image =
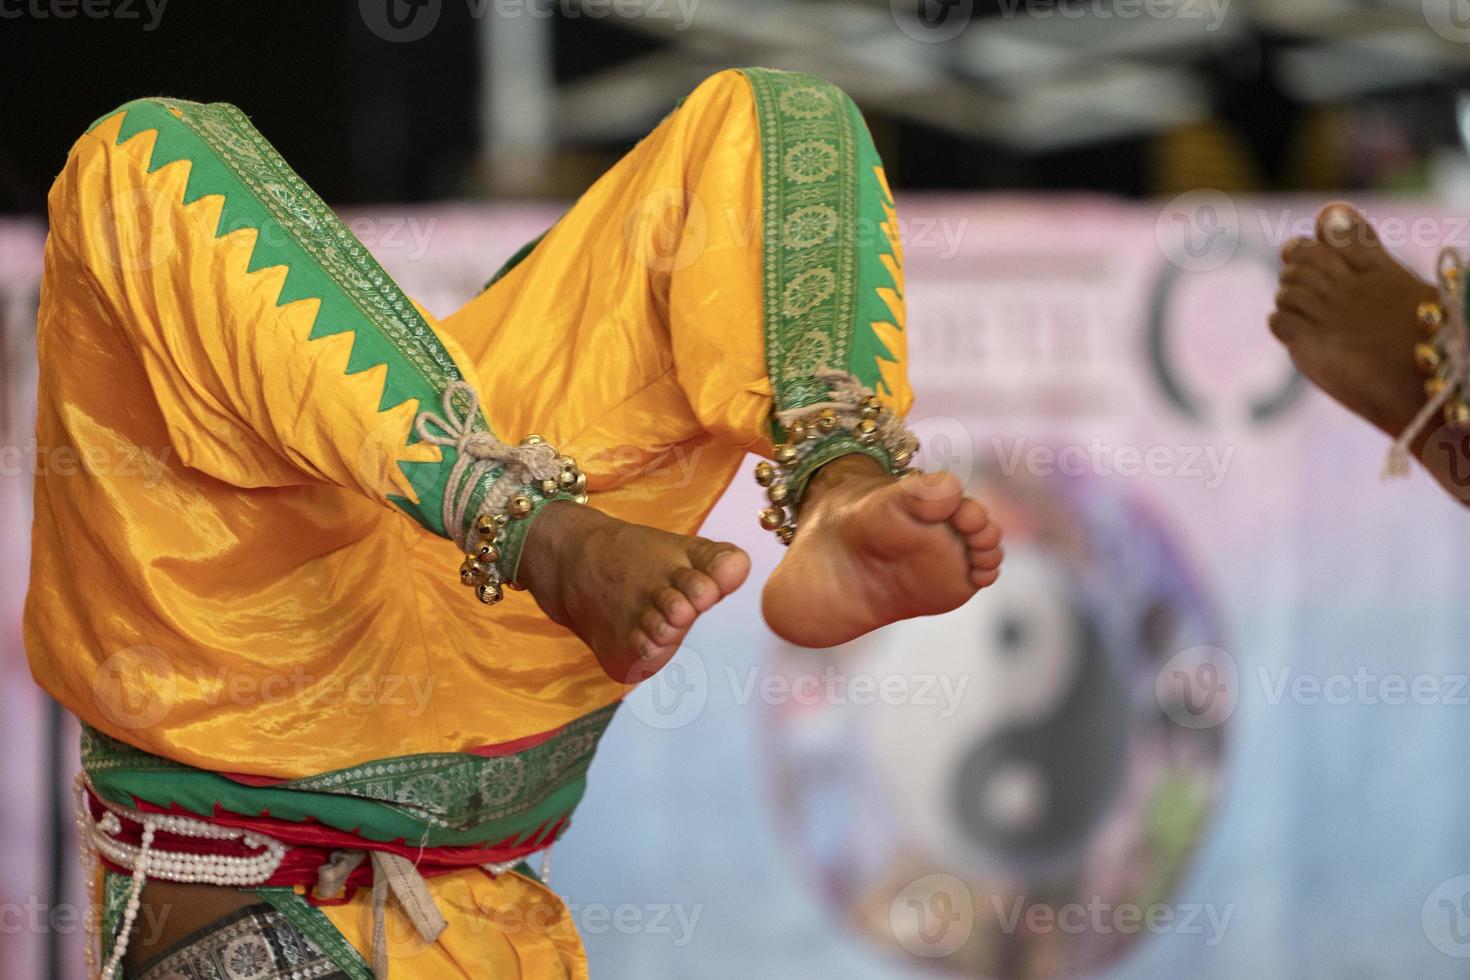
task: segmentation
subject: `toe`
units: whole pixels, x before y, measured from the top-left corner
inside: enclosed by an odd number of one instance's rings
[[[674,573],[672,585],[684,596],[696,612],[705,612],[721,598],[719,587],[711,577],[693,568],[683,568]]]
[[[1299,285],[1284,285],[1276,295],[1275,300],[1277,311],[1295,315],[1309,322],[1315,322],[1318,308],[1320,304],[1315,295]]]
[[[1004,557],[1004,550],[998,546],[984,551],[971,551],[970,556],[971,570],[986,571],[993,571],[1002,565]]]
[[[967,536],[967,544],[971,552],[982,552],[991,550],[999,546],[1002,536],[1002,529],[998,522],[992,521],[976,533]]]
[[[1321,300],[1331,295],[1332,287],[1327,275],[1320,269],[1314,266],[1302,265],[1292,265],[1282,272],[1280,281],[1283,287],[1298,292],[1315,296]]]
[[[978,589],[983,589],[995,583],[999,576],[1000,572],[998,567],[991,570],[981,570],[975,569],[971,571],[969,580],[971,585]]]
[[[1282,342],[1289,344],[1312,329],[1312,321],[1293,311],[1279,310],[1272,313],[1268,321],[1271,332]]]
[[[1343,202],[1335,202],[1324,207],[1317,217],[1319,239],[1355,269],[1364,269],[1379,261],[1383,253],[1377,233],[1365,217],[1355,208]]]
[[[1298,238],[1291,241],[1283,249],[1281,254],[1285,273],[1295,269],[1313,269],[1332,280],[1339,279],[1351,272],[1344,258],[1337,250],[1327,247],[1314,239]]]
[[[701,538],[694,539],[688,553],[692,565],[716,583],[721,596],[728,595],[737,589],[744,581],[750,570],[749,556],[741,549],[730,542],[712,542]]]
[[[970,498],[964,498],[950,519],[950,524],[956,531],[962,535],[968,536],[980,531],[989,524],[989,515],[985,507],[978,502]]]
[[[657,608],[646,609],[639,620],[643,633],[658,646],[667,646],[678,642],[682,637],[683,631],[673,626]]]
[[[615,680],[625,684],[638,684],[652,676],[665,666],[677,651],[677,645],[663,646],[655,642],[641,629],[634,629],[629,638],[630,658],[620,677],[614,676]]]
[[[937,523],[945,521],[952,517],[960,507],[965,498],[962,484],[954,475],[946,472],[917,475],[901,481],[893,487],[898,493],[901,507],[911,516],[924,523]]]
[[[698,614],[683,593],[672,587],[664,587],[656,592],[653,597],[654,604],[667,622],[676,629],[687,629],[692,625]]]

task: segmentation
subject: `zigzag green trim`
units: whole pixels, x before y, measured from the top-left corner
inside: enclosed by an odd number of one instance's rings
[[[858,109],[851,99],[844,97],[847,112],[854,117],[854,129],[858,133],[857,172],[854,176],[859,185],[857,230],[860,245],[857,251],[857,308],[851,348],[848,353],[848,369],[865,385],[879,392],[888,390],[878,365],[879,359],[894,363],[898,360],[872,327],[874,323],[882,321],[892,322],[896,328],[903,329],[879,294],[878,289],[887,288],[899,292],[898,284],[882,260],[883,256],[894,257],[894,249],[882,227],[889,217],[885,205],[892,208],[893,202],[876,175],[882,164]]]
[[[459,369],[430,326],[363,245],[234,106],[222,103],[205,105],[181,100],[147,99],[127,103],[92,126],[120,112],[126,114],[116,139],[119,145],[148,130],[157,133],[148,172],[185,159],[192,165],[181,204],[187,205],[212,194],[224,198],[216,233],[217,237],[248,227],[259,232],[247,268],[251,272],[278,265],[288,269],[276,305],[314,298],[320,303],[308,340],[350,331],[355,336],[345,373],[350,375],[384,364],[386,376],[378,411],[385,411],[411,399],[421,408],[438,411],[447,383],[461,378]],[[399,462],[420,500],[416,503],[395,495],[389,499],[424,527],[443,536],[457,536],[464,529],[444,529],[441,517],[446,478],[454,462],[455,450],[444,446],[442,462]],[[471,423],[478,431],[489,431],[482,413]],[[411,431],[406,446],[419,438]]]

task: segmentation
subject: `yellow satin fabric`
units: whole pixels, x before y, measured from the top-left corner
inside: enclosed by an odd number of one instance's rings
[[[425,942],[393,901],[389,901],[384,918],[392,976],[406,980],[450,978],[524,977],[536,980],[584,980],[588,975],[585,956],[571,913],[557,895],[537,882],[513,873],[491,878],[475,869],[430,879],[430,890],[450,925],[435,943]],[[347,905],[322,907],[327,917],[368,962],[372,963],[373,914],[370,889],[360,889]]]
[[[397,461],[435,458],[432,447],[405,447],[413,405],[377,414],[381,369],[346,376],[349,335],[307,341],[315,301],[275,306],[283,269],[245,273],[254,230],[214,238],[219,198],[181,205],[188,161],[147,173],[153,133],[116,145],[117,116],[79,140],[54,188],[39,330],[38,443],[52,459],[39,470],[25,639],[35,679],[89,725],[155,754],[211,770],[291,778],[412,753],[461,751],[545,732],[623,696],[578,639],[548,621],[525,592],[487,610],[458,582],[459,551],[384,502],[406,490]],[[761,296],[759,131],[749,84],[737,72],[713,76],[581,198],[520,266],[435,328],[502,438],[537,432],[578,459],[589,476],[594,506],[622,519],[689,534],[697,529],[749,450],[768,453],[771,390],[765,367]],[[390,930],[396,977],[587,975],[580,945],[564,905],[533,881],[468,871],[429,883],[451,926],[438,943],[424,948],[401,922]],[[350,941],[370,958],[370,912],[363,892],[346,906],[324,910]],[[62,466],[55,453],[64,447],[86,463]]]
[[[549,730],[622,696],[577,638],[547,621],[524,592],[487,610],[457,580],[458,550],[382,502],[403,490],[395,459],[438,452],[427,446],[403,449],[414,405],[377,414],[381,370],[344,375],[350,335],[306,341],[314,300],[275,307],[282,268],[244,273],[254,230],[213,238],[220,198],[181,205],[187,160],[146,173],[153,133],[116,145],[117,116],[80,140],[54,188],[39,338],[41,369],[38,445],[96,461],[76,474],[52,464],[38,475],[26,639],[36,680],[88,723],[150,752],[203,768],[280,777],[304,776],[383,757],[471,749]],[[759,287],[759,137],[748,84],[731,71],[714,77],[578,201],[525,262],[437,328],[466,378],[480,390],[493,429],[509,439],[537,431],[578,458],[589,475],[595,506],[619,518],[692,533],[732,477],[746,447],[764,447],[771,394],[765,375]]]

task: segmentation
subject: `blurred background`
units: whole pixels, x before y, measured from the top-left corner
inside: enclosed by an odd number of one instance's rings
[[[1008,530],[1008,568],[993,592],[951,615],[902,625],[822,655],[785,649],[761,626],[750,587],[703,620],[670,668],[634,694],[611,728],[551,880],[581,923],[594,977],[1461,977],[1470,974],[1470,660],[1470,513],[1426,481],[1378,482],[1387,441],[1307,388],[1266,330],[1280,247],[1334,197],[1358,201],[1406,263],[1426,271],[1442,247],[1469,249],[1470,5],[1462,0],[448,0],[219,4],[165,0],[0,0],[0,784],[0,977],[77,978],[82,937],[69,793],[76,726],[30,684],[20,639],[30,508],[35,316],[47,188],[77,134],[118,103],[153,93],[238,104],[418,300],[440,316],[455,309],[710,72],[753,64],[813,72],[845,88],[864,110],[899,200],[918,429],[932,466],[957,471],[998,511]],[[740,481],[716,510],[706,533],[753,544],[757,580],[779,555],[750,531],[759,489]]]

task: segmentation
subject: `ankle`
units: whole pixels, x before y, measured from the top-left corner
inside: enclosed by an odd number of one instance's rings
[[[808,506],[819,501],[823,496],[848,491],[864,492],[876,486],[893,482],[893,477],[872,457],[862,453],[851,453],[837,458],[817,469],[805,487],[803,506]]]
[[[586,536],[604,517],[590,508],[563,500],[553,500],[545,505],[536,515],[525,539],[516,576],[517,582],[533,595],[544,607],[555,599],[559,585],[564,579],[562,570],[576,560],[575,553],[585,541]],[[557,612],[548,609],[555,619]]]

